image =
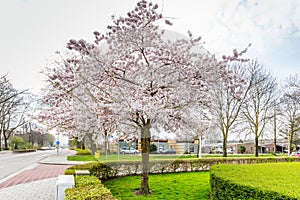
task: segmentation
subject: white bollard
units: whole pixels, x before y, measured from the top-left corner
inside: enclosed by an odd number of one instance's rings
[[[56,200],[64,200],[65,198],[65,189],[69,188],[73,188],[75,185],[74,176],[72,175],[59,175],[56,181]]]

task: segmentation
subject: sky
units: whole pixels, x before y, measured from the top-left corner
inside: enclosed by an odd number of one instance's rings
[[[231,53],[233,49],[242,50],[251,42],[252,45],[244,57],[257,60],[273,73],[279,80],[283,80],[290,75],[300,72],[300,1],[296,0],[206,0],[154,0],[153,2],[159,4],[159,11],[172,22],[174,26],[162,27],[186,35],[189,29],[195,36],[202,36],[206,49],[218,56],[227,55]],[[34,93],[38,93],[43,84],[44,77],[41,73],[45,67],[51,66],[55,59],[55,51],[66,52],[66,43],[71,39],[85,39],[91,43],[94,39],[92,33],[96,30],[105,34],[107,25],[111,24],[111,16],[125,16],[127,12],[133,9],[138,0],[0,0],[0,75],[6,74],[17,89],[29,89]]]

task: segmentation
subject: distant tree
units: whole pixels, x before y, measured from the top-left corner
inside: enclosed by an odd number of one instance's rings
[[[7,81],[6,77],[2,77],[2,80],[0,77],[0,81],[4,82],[0,85],[0,103],[0,131],[4,141],[4,148],[8,150],[8,140],[16,129],[24,124],[25,122],[24,118],[26,113],[28,110],[28,103],[24,101],[24,95],[25,91],[19,91],[15,89],[9,81]],[[1,142],[1,137],[0,140]]]
[[[252,84],[252,80],[247,80],[245,66],[248,63],[238,62],[237,62],[227,64],[225,67],[224,73],[217,74],[216,81],[209,85],[209,92],[211,99],[211,103],[209,108],[211,113],[211,119],[213,124],[220,130],[222,134],[223,146],[223,157],[227,157],[227,140],[231,130],[240,116],[240,113]]]
[[[250,129],[252,134],[254,134],[255,148],[255,156],[258,157],[258,141],[259,137],[261,137],[264,132],[268,122],[274,117],[273,108],[276,98],[276,88],[277,84],[275,80],[270,73],[266,72],[261,64],[256,61],[252,61],[249,65],[248,70],[249,75],[249,79],[252,83],[245,101],[242,108],[242,112]]]
[[[300,122],[299,124],[300,118],[300,110],[299,91],[300,80],[297,75],[293,75],[295,76],[291,76],[287,79],[287,83],[284,87],[284,95],[282,99],[282,109],[284,110],[283,115],[285,119],[286,123],[286,132],[289,142],[288,140],[289,146],[288,153],[290,154],[292,150],[293,142],[296,133],[297,134],[300,130]]]
[[[45,143],[48,145],[53,146],[54,142],[55,142],[55,138],[52,134],[46,133],[45,135],[44,133],[44,138],[46,138],[42,141],[44,141],[43,145],[44,147]]]
[[[12,92],[10,92],[13,87],[12,86],[11,82],[9,80],[6,75],[1,75],[0,78],[0,105],[6,102],[7,101],[8,101],[12,98],[13,98],[18,95],[22,93],[24,93],[24,91],[11,93]]]
[[[23,138],[17,136],[13,136],[11,140],[10,141],[10,145],[11,149],[21,149],[25,147],[25,142]]]

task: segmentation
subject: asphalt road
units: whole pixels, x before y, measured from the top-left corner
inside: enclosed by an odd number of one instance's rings
[[[54,150],[47,150],[45,151],[41,151],[26,153],[20,153],[16,154],[9,152],[1,152],[0,155],[0,183],[4,181],[11,176],[24,170],[33,168],[37,165],[40,160],[45,158],[50,155],[58,153]]]

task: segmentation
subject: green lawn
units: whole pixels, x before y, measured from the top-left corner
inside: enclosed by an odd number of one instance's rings
[[[174,200],[179,199],[191,200],[196,199],[201,199],[205,200],[209,199],[210,186],[209,185],[209,172],[192,172],[188,173],[175,173],[171,174],[149,175],[149,185],[153,195],[147,196],[135,196],[134,193],[136,191],[140,188],[141,176],[133,176],[123,177],[108,181],[103,183],[106,188],[110,189],[113,195],[117,198],[122,200],[131,199],[153,199],[159,200],[170,199]]]
[[[121,154],[120,153],[119,158],[117,154],[111,154],[106,157],[106,155],[101,154],[99,159],[95,159],[95,156],[93,155],[76,155],[68,156],[67,160],[68,159],[70,161],[93,161],[98,160],[103,162],[110,161],[118,161],[116,160],[125,161],[135,161],[140,160],[141,162],[141,155],[137,155],[125,154],[126,155]],[[151,160],[162,159],[171,159],[190,158],[196,158],[196,155],[178,155],[180,154],[174,155],[156,155],[154,154],[149,156]]]
[[[106,154],[101,154],[99,159],[98,160],[103,162],[110,161],[118,161],[116,160],[125,161],[132,161],[141,160],[141,155],[132,155],[128,154],[122,155],[122,154],[118,156],[117,154],[109,154],[106,158]],[[174,155],[162,155],[150,154],[150,158],[151,160],[160,159],[175,159],[192,158],[196,158],[196,155],[192,154],[193,155],[182,155],[178,154]],[[75,155],[71,156],[68,156],[68,160],[71,161],[94,161],[96,160],[94,156],[95,155]],[[254,157],[254,155],[252,154],[235,154],[231,155],[231,154],[227,156],[230,157]],[[220,154],[208,154],[202,157],[206,158],[210,158],[221,157],[223,156]],[[275,157],[274,155],[270,154],[266,154],[262,155],[259,155],[259,157]],[[286,156],[286,154],[280,154],[276,156]]]

